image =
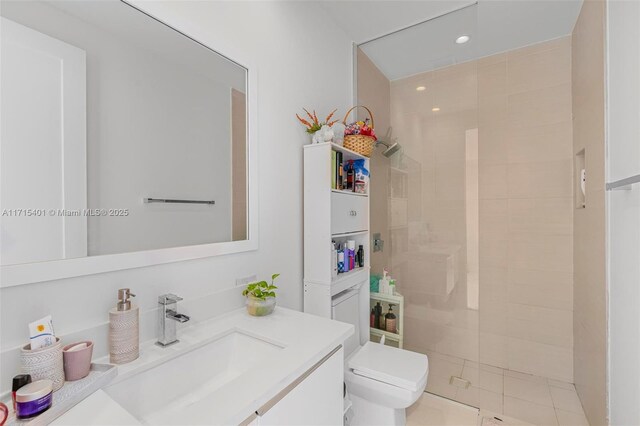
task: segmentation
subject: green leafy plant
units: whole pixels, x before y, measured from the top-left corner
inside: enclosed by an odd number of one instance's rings
[[[242,293],[243,296],[253,296],[253,297],[261,300],[265,300],[269,297],[276,297],[275,291],[278,287],[274,285],[276,278],[281,274],[273,274],[271,284],[270,284],[265,281],[261,281],[253,283],[250,283]]]

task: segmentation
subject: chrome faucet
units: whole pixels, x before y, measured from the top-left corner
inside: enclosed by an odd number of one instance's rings
[[[177,302],[183,300],[181,297],[173,294],[160,295],[158,299],[159,307],[158,340],[156,344],[160,346],[165,347],[178,342],[176,328],[176,323],[178,322],[183,323],[189,321],[190,317],[186,315],[177,313]]]

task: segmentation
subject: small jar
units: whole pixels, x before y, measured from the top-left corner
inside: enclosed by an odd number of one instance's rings
[[[34,417],[44,412],[50,408],[52,404],[53,381],[46,379],[27,384],[16,391],[16,414],[19,419],[26,419]]]

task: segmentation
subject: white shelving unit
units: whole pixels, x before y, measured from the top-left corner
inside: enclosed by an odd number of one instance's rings
[[[379,342],[382,336],[385,336],[385,345],[394,346],[402,349],[404,341],[404,297],[398,293],[391,295],[376,293],[370,293],[370,303],[369,312],[373,309],[377,302],[380,302],[382,306],[383,316],[387,313],[390,304],[394,305],[393,311],[397,318],[397,334],[376,328],[370,326],[370,335],[371,341]]]
[[[359,288],[360,306],[361,312],[368,312],[369,302],[370,237],[369,194],[361,194],[332,188],[332,151],[342,152],[344,161],[365,159],[365,167],[370,170],[369,158],[332,143],[304,145],[304,312],[330,318],[332,317],[332,299],[340,293]],[[356,241],[356,249],[362,244],[365,255],[365,265],[332,278],[332,240],[341,243],[349,239]],[[362,315],[361,330],[369,330],[368,316]],[[367,340],[367,333],[362,333],[361,340]]]

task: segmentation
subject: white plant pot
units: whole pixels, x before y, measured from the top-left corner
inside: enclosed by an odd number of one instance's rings
[[[272,313],[276,305],[276,301],[275,297],[269,297],[264,300],[259,299],[249,295],[246,303],[247,311],[250,315],[255,316],[264,316],[268,315]]]

